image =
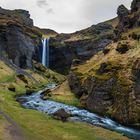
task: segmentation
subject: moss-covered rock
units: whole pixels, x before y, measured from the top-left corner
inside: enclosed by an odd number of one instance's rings
[[[96,112],[103,115],[109,116],[118,121],[127,125],[133,125],[140,126],[140,55],[139,57],[140,52],[139,31],[140,31],[138,23],[139,17],[139,2],[136,1],[132,3],[134,10],[133,8],[131,12],[121,5],[118,9],[119,22],[116,27],[119,31],[119,36],[117,41],[115,38],[114,42],[106,47],[107,53],[104,50],[98,53],[85,63],[77,66],[74,66],[71,70],[71,74],[69,80],[70,86],[73,91],[81,101],[84,106],[91,111]],[[136,10],[134,7],[137,7]]]

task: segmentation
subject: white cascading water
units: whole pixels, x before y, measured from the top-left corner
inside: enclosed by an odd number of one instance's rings
[[[45,67],[49,67],[49,38],[44,38],[42,41],[43,46],[42,59],[42,63]]]

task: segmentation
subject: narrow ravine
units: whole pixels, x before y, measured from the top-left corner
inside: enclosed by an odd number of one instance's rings
[[[45,100],[45,101],[41,99],[41,93],[42,93],[48,89],[51,88],[55,88],[55,84],[49,84],[46,88],[40,91],[35,93],[30,96],[26,96],[18,97],[23,100],[25,101],[22,104],[22,106],[28,109],[34,109],[39,111],[44,112],[50,115],[54,113],[55,112],[60,109],[64,109],[64,110],[72,115],[71,119],[74,120],[84,122],[101,127],[108,129],[112,131],[115,131],[120,133],[128,137],[133,139],[138,140],[140,139],[140,131],[138,130],[133,129],[128,127],[126,127],[110,119],[109,118],[100,116],[94,113],[90,113],[90,112],[84,109],[79,109],[79,108],[68,105],[53,101],[47,100]]]

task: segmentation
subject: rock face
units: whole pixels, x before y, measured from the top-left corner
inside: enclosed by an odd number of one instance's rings
[[[125,31],[126,29],[130,27],[130,19],[128,17],[129,13],[130,13],[128,9],[123,5],[120,5],[117,10],[118,18],[119,18],[119,22],[118,26],[117,26],[115,31],[117,38],[119,38],[121,33]]]
[[[12,10],[7,10],[0,8],[0,58],[7,58],[9,59],[15,64],[21,68],[32,68],[32,60],[33,58],[39,61],[39,51],[38,45],[39,47],[41,35],[35,30],[34,29],[33,25],[33,21],[34,20],[30,19],[30,15],[28,11],[22,10],[16,10],[10,11]]]
[[[112,24],[116,19],[111,20],[113,21],[108,21],[103,23],[97,24],[99,25],[94,25],[89,28],[70,34],[62,34],[58,35],[54,38],[50,40],[50,67],[58,72],[65,74],[68,74],[71,66],[72,65],[74,60],[76,59],[81,60],[78,62],[84,63],[85,61],[89,59],[98,52],[105,49],[106,46],[111,43],[114,37],[113,29],[113,25]]]
[[[119,35],[116,40],[107,46],[105,50],[101,51],[90,59],[90,60],[85,63],[81,65],[76,65],[72,67],[71,72],[69,76],[69,83],[72,90],[75,94],[80,100],[82,105],[91,111],[104,115],[111,117],[116,120],[126,125],[135,125],[140,127],[140,81],[140,60],[139,56],[140,52],[139,33],[140,30],[139,19],[140,16],[138,6],[139,8],[139,2],[134,0],[132,4],[134,9],[132,9],[130,13],[125,7],[121,5],[118,9],[118,16],[119,22],[114,31],[118,30]],[[125,25],[125,21],[128,21]]]
[[[129,11],[124,5],[120,5],[118,8],[117,12],[119,19],[120,20],[124,20],[124,18],[128,16],[129,12]]]
[[[134,12],[138,11],[140,8],[140,0],[133,0],[132,4],[131,5],[131,11]]]
[[[120,5],[118,8],[117,12],[119,20],[119,23],[116,28],[115,31],[117,39],[119,39],[120,38],[122,33],[125,32],[130,29],[135,27],[139,27],[140,25],[140,9],[139,11],[140,5],[140,1],[138,0],[133,0],[132,4],[131,5],[131,11],[128,10],[124,5]]]

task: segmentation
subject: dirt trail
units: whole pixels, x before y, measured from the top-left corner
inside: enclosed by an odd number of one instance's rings
[[[3,112],[0,111],[0,115],[4,117],[8,123],[8,124],[5,129],[6,131],[6,136],[8,132],[9,138],[8,136],[8,140],[27,140],[27,139],[23,133],[23,132],[20,126],[18,126],[16,122],[11,118]]]

